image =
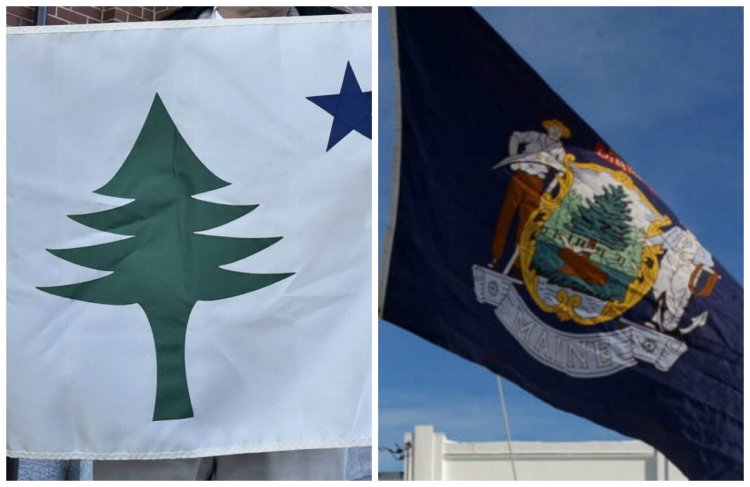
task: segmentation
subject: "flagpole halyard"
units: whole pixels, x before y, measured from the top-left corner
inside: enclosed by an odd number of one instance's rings
[[[507,443],[508,443],[509,457],[513,476],[513,480],[518,480],[512,446],[512,442],[511,431],[507,411],[501,377],[500,375],[496,375],[496,379],[499,393],[499,398],[505,426]]]

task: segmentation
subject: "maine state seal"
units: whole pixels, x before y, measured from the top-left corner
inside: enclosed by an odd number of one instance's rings
[[[598,147],[596,153],[599,160],[581,161],[565,150],[562,140],[571,136],[569,128],[560,120],[547,120],[542,123],[547,132],[513,132],[509,144],[509,155],[492,168],[512,171],[495,229],[490,263],[473,267],[475,289],[479,302],[494,305],[497,318],[529,353],[542,363],[575,377],[598,377],[611,374],[645,360],[664,372],[688,349],[681,337],[706,323],[706,312],[682,322],[689,299],[710,295],[719,276],[713,270],[713,259],[690,232],[673,224],[669,217],[658,210],[634,181],[637,174],[617,156]],[[624,314],[649,294],[656,306],[652,316],[640,324],[625,318]],[[574,323],[582,333],[559,329],[549,322]],[[601,331],[595,328],[612,322]],[[512,256],[503,255],[512,247]],[[514,221],[516,232],[511,235]],[[522,298],[524,291],[530,299]]]

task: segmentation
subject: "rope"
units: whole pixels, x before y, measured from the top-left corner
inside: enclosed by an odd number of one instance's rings
[[[496,374],[497,383],[499,392],[500,402],[504,420],[507,441],[508,445],[510,462],[513,476],[513,480],[518,480],[512,446],[512,442],[511,433],[507,411],[504,395],[502,383],[500,376]]]

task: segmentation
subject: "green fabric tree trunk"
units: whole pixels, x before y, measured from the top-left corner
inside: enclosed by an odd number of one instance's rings
[[[154,421],[186,418],[193,417],[193,412],[186,375],[185,358],[185,346],[187,326],[192,307],[188,307],[180,304],[165,303],[157,307],[145,306],[144,310],[149,322],[155,342],[157,373],[157,384],[156,397],[153,417]]]

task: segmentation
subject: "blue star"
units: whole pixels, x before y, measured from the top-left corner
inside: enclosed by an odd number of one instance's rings
[[[330,149],[353,130],[372,140],[371,132],[372,118],[372,91],[363,92],[348,61],[341,89],[339,94],[306,97],[307,99],[319,106],[334,117],[326,151]]]

